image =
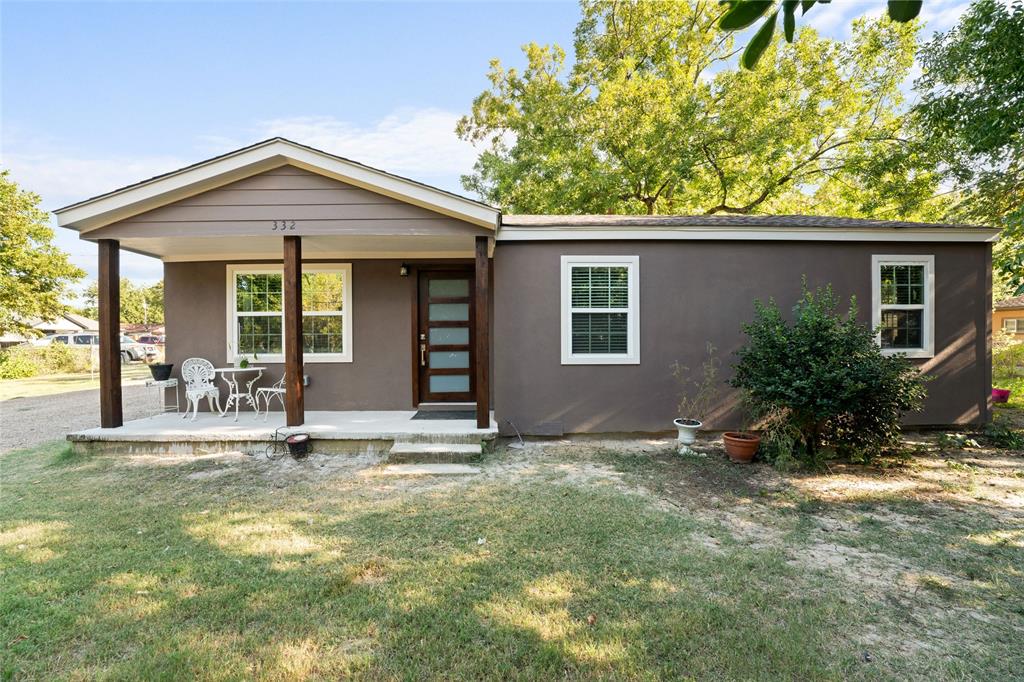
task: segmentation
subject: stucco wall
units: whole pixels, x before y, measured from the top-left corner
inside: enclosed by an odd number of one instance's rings
[[[993,330],[999,332],[1002,328],[1004,319],[1024,319],[1024,308],[1018,308],[1016,309],[998,309],[993,312]],[[1024,329],[1020,329],[1014,336],[1018,338],[1024,338]]]
[[[416,260],[353,260],[352,288],[353,363],[308,363],[305,368],[312,381],[305,394],[306,410],[412,409],[411,300],[415,277],[399,277],[401,263],[417,264]],[[204,357],[220,367],[226,363],[226,261],[165,263],[165,310],[167,334],[167,361],[175,363],[174,375],[179,376],[180,363],[188,357]],[[270,364],[259,385],[266,386],[278,380],[283,373],[283,364]],[[471,262],[467,261],[431,262],[436,263]],[[280,409],[275,400],[274,409]]]
[[[871,254],[935,254],[936,279],[935,358],[916,362],[934,379],[928,384],[929,397],[924,410],[908,417],[908,424],[977,423],[987,421],[990,374],[990,247],[986,244],[936,244],[701,241],[573,242],[499,242],[495,255],[495,411],[501,427],[508,432],[507,419],[524,433],[589,432],[656,432],[670,429],[680,391],[670,369],[674,362],[699,368],[708,342],[714,344],[723,363],[721,379],[731,376],[732,354],[745,342],[740,325],[753,319],[753,300],[774,297],[786,310],[798,299],[803,274],[811,287],[830,283],[843,299],[856,294],[864,322],[871,322]],[[560,359],[560,255],[640,255],[641,364],[620,366],[562,365]],[[735,392],[725,393],[708,425],[712,428],[729,428],[741,425]]]

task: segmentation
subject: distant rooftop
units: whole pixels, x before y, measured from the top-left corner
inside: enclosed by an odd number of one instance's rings
[[[1021,296],[1013,297],[996,302],[994,306],[997,309],[1003,309],[1024,308],[1024,295]]]
[[[863,219],[825,216],[791,215],[747,215],[725,214],[703,215],[565,215],[513,214],[503,216],[501,225],[509,227],[581,227],[721,227],[810,228],[858,229],[929,228],[972,229],[985,230],[992,229],[982,226],[951,223],[933,223]]]

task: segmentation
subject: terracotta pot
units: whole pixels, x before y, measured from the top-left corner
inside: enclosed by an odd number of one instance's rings
[[[992,399],[994,403],[1007,403],[1011,394],[1011,390],[1007,389],[1003,389],[993,388],[991,391]]]
[[[751,462],[758,449],[761,440],[759,436],[752,434],[740,432],[724,432],[723,437],[724,444],[728,456],[731,461],[747,463]]]

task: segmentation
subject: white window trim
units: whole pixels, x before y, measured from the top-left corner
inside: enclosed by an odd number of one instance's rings
[[[882,348],[882,353],[886,355],[904,355],[909,358],[934,358],[935,298],[935,270],[934,255],[909,254],[905,255],[877,255],[872,255],[872,324],[876,329],[880,327],[882,314],[881,293],[881,275],[880,270],[883,265],[925,265],[925,301],[923,305],[886,305],[884,309],[923,310],[922,328],[923,347],[919,349]],[[881,345],[881,332],[876,335],[876,342]]]
[[[283,266],[263,264],[229,264],[226,269],[226,313],[227,328],[226,357],[228,362],[236,362],[244,357],[256,364],[284,364],[284,354],[260,355],[255,359],[250,355],[239,354],[234,351],[238,317],[236,299],[235,279],[237,274],[283,274]],[[324,272],[342,272],[344,281],[342,318],[344,353],[303,353],[303,363],[353,363],[352,332],[352,263],[318,263],[316,264],[303,264],[302,274]],[[282,349],[284,350],[286,341],[282,338]],[[281,315],[283,327],[284,313],[282,309]],[[315,315],[320,313],[303,313]]]
[[[590,256],[562,255],[560,273],[561,281],[561,364],[566,365],[640,365],[639,269],[639,256]],[[573,354],[572,349],[571,326],[571,286],[570,275],[572,266],[609,266],[607,265],[625,266],[628,270],[628,306],[624,309],[615,309],[614,312],[627,312],[628,327],[627,346],[627,354]],[[605,312],[605,309],[595,309],[594,312]]]
[[[1005,332],[1017,334],[1024,333],[1024,325],[1021,324],[1024,318],[1009,318],[1003,318],[1001,330]]]

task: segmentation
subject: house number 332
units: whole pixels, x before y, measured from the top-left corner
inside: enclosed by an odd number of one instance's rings
[[[296,230],[296,220],[273,220],[272,223],[272,231],[277,231]]]

